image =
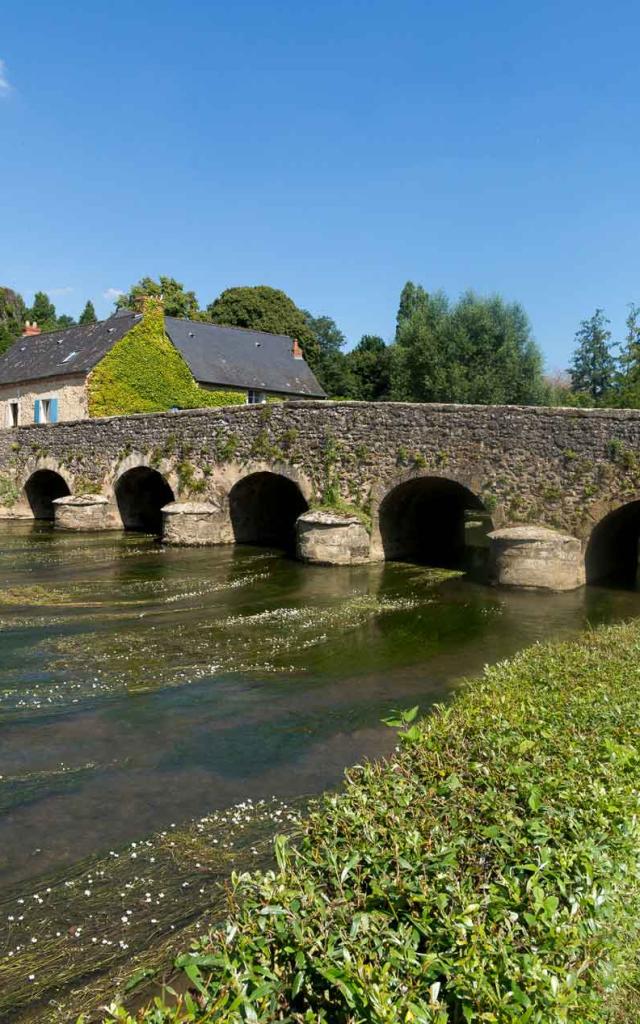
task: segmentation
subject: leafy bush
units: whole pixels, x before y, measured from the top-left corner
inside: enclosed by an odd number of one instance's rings
[[[20,495],[20,491],[16,483],[11,477],[4,475],[0,475],[0,504],[9,507],[13,506],[18,500]]]
[[[640,763],[638,743],[640,628],[632,623],[588,633],[577,642],[536,647],[490,669],[452,702],[418,723],[406,712],[399,752],[390,761],[353,768],[342,793],[324,798],[307,820],[295,847],[276,839],[277,871],[234,877],[228,923],[178,959],[194,990],[170,1010],[158,1002],[138,1019],[148,1022],[223,1021],[396,1024],[410,1021],[418,1024],[602,1022],[610,1019],[638,948]],[[124,1010],[113,1010],[118,1020],[131,1021]]]

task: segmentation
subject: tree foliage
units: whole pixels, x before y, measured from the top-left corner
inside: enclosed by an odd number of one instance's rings
[[[303,311],[317,346],[317,354],[312,353],[310,363],[321,385],[329,397],[351,397],[353,392],[353,381],[348,358],[343,351],[346,344],[346,338],[333,319],[325,315],[314,318],[308,311]]]
[[[466,293],[453,305],[441,291],[429,296],[422,288],[407,285],[403,290],[397,323],[396,344],[391,363],[391,394],[394,399],[424,402],[450,402],[492,404],[533,404],[542,401],[545,393],[541,355],[532,337],[528,318],[519,303],[507,303],[499,296],[481,297],[472,292]]]
[[[86,303],[78,322],[81,325],[96,323],[97,319],[94,306],[90,299]]]
[[[26,310],[24,301],[21,295],[8,287],[0,287],[0,354],[5,351],[21,335],[26,317]]]
[[[160,275],[158,282],[148,276],[141,279],[138,283],[133,285],[127,293],[120,295],[116,301],[116,308],[128,308],[135,309],[143,297],[162,297],[166,315],[179,318],[199,319],[201,315],[197,298],[195,292],[185,290],[184,286],[174,278]]]
[[[278,334],[284,334],[298,340],[308,362],[313,367],[317,364],[320,354],[320,347],[305,314],[285,292],[268,286],[246,286],[226,289],[211,303],[207,306],[207,312],[211,322],[231,326],[243,327]]]
[[[352,397],[364,401],[378,401],[388,399],[390,394],[391,384],[391,350],[380,336],[373,335],[363,335],[359,343],[347,356],[352,379]]]
[[[54,331],[58,325],[55,306],[46,293],[42,291],[35,292],[33,304],[26,312],[26,318],[31,322],[36,322],[42,332]]]
[[[610,322],[599,307],[591,317],[582,321],[576,334],[577,347],[571,363],[570,372],[573,391],[587,395],[596,403],[611,389],[614,383],[616,363],[612,353]]]

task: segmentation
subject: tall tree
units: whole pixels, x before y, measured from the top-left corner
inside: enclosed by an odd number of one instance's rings
[[[582,321],[575,337],[577,344],[569,371],[574,392],[588,395],[597,404],[614,384],[616,366],[611,345],[611,333],[608,328],[609,322],[601,308],[597,308],[591,317]]]
[[[35,321],[43,332],[56,330],[57,324],[57,319],[55,306],[46,293],[41,291],[35,293],[33,304],[26,312],[26,318],[32,322]]]
[[[249,328],[279,334],[285,334],[298,340],[310,365],[314,368],[320,355],[320,346],[308,322],[305,314],[285,292],[268,286],[245,286],[226,289],[211,303],[207,306],[207,312],[211,321],[215,323]]]
[[[80,316],[78,323],[81,325],[92,324],[97,322],[97,318],[94,306],[91,300],[88,300]]]
[[[409,297],[409,314],[400,318],[396,344],[391,355],[391,392],[393,398],[418,401],[494,404],[534,404],[544,401],[546,393],[542,376],[542,358],[532,337],[528,319],[522,307],[515,303],[506,303],[500,296],[482,297],[468,291],[452,306],[443,293],[417,294],[417,288]]]
[[[76,325],[76,322],[72,316],[65,314],[61,314],[56,320],[55,329],[62,330]]]
[[[417,313],[421,311],[425,312],[428,307],[429,297],[424,288],[420,285],[416,285],[409,280],[403,287],[400,297],[398,310],[396,318],[396,341],[398,340],[400,331],[403,324],[409,320]]]
[[[353,379],[353,397],[365,401],[377,401],[389,398],[391,387],[391,351],[380,336],[372,335],[363,335],[359,343],[352,351],[348,353],[347,358]]]
[[[447,375],[449,338],[448,329],[450,312],[447,298],[441,291],[430,296],[422,289],[416,301],[416,286],[406,285],[403,291],[404,304],[402,298],[397,320],[396,341],[391,358],[391,397],[395,400],[426,402],[457,400],[449,394],[451,390]]]
[[[345,336],[331,317],[327,316],[313,317],[307,310],[302,311],[317,343],[317,354],[312,351],[310,364],[323,388],[329,397],[351,397],[353,393],[353,382],[348,359],[342,351],[346,343]]]
[[[610,396],[613,404],[629,408],[640,408],[640,307],[633,303],[629,307],[629,311],[626,321],[626,332],[625,341],[620,354],[614,388],[614,393]]]
[[[9,288],[0,286],[0,353],[4,352],[22,333],[23,327],[26,317],[26,310],[22,295]]]
[[[150,277],[143,277],[138,283],[133,285],[127,293],[120,295],[116,301],[116,308],[124,307],[134,309],[139,299],[145,296],[162,296],[166,315],[178,318],[195,319],[201,319],[198,301],[194,291],[186,291],[182,283],[171,277],[160,275],[158,282]]]

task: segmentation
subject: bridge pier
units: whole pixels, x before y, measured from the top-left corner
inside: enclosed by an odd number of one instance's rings
[[[82,531],[93,531],[117,528],[117,524],[112,503],[104,496],[97,494],[71,495],[53,499],[55,527],[59,529]]]
[[[540,526],[517,526],[494,531],[489,534],[490,548],[490,580],[495,584],[526,588],[537,588],[558,591],[573,590],[585,584],[585,568],[581,542],[573,536]]]
[[[162,507],[162,541],[166,544],[178,546],[207,546],[233,543],[234,539],[229,513],[207,502],[172,502]]]
[[[303,513],[296,521],[296,552],[299,559],[304,562],[325,565],[350,565],[363,564],[370,561],[370,537],[365,527],[358,517],[340,515],[329,511],[320,510]]]

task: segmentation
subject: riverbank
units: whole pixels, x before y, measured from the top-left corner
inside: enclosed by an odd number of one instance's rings
[[[466,686],[452,704],[403,729],[397,756],[350,770],[342,794],[325,798],[306,819],[296,845],[276,840],[277,872],[244,873],[234,879],[227,924],[204,937],[177,961],[194,993],[173,1007],[142,1012],[139,1021],[302,1022],[467,1022],[636,1021],[633,979],[638,959],[640,759],[637,743],[640,696],[640,625],[633,623],[586,632],[578,641],[534,647],[490,669]],[[135,1019],[120,1010],[109,1018],[130,1023]]]

